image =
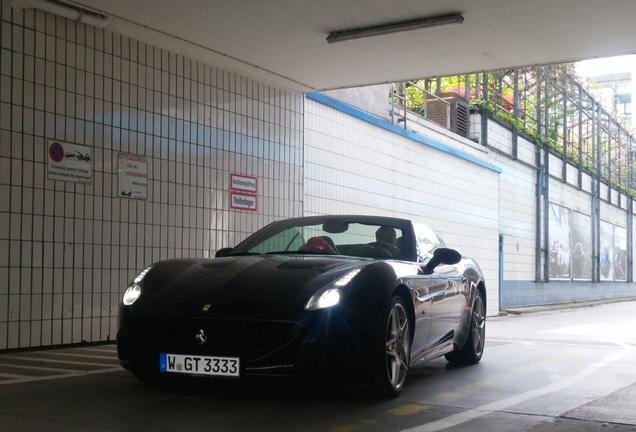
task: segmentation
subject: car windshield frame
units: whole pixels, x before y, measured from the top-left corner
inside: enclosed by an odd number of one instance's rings
[[[341,216],[325,215],[286,219],[269,224],[246,239],[230,251],[227,256],[277,254],[308,255],[352,256],[360,258],[391,259],[417,262],[417,257],[413,225],[410,220],[389,217],[345,215]],[[343,234],[350,234],[348,227],[354,227],[365,230],[366,241],[355,244],[339,244],[333,252],[318,240],[320,250],[298,247],[302,245],[309,246],[308,238],[302,237],[302,243],[293,238],[293,229],[300,228],[299,232],[309,228],[315,236],[330,237],[341,239]],[[375,250],[368,244],[377,243],[374,238],[370,238],[370,232],[374,234],[379,227],[389,227],[393,228],[398,237],[402,236],[397,253],[393,248],[390,253],[377,250],[378,246],[385,246],[375,244]],[[279,246],[285,243],[285,239],[289,240],[289,246],[280,250],[262,247],[264,243],[278,235]],[[323,228],[318,230],[318,226]],[[369,229],[361,228],[365,226]]]

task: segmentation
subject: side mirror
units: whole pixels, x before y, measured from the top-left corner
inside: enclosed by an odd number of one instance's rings
[[[424,274],[431,274],[437,266],[442,265],[451,265],[456,264],[461,261],[462,257],[460,253],[454,249],[446,248],[439,248],[434,251],[433,256],[429,262],[424,266],[423,270]]]
[[[222,248],[216,251],[215,256],[216,258],[228,256],[229,254],[233,249],[234,248],[228,247],[224,247],[226,248]]]

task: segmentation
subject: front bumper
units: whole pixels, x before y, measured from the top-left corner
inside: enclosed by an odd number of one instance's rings
[[[337,308],[327,310],[309,311],[293,320],[224,318],[220,319],[199,318],[175,319],[153,318],[121,318],[117,338],[118,357],[121,365],[131,371],[146,374],[158,374],[160,353],[206,356],[220,356],[239,357],[241,361],[240,376],[270,376],[363,375],[368,372],[369,357],[373,344],[373,332],[359,323],[355,325]],[[203,329],[208,338],[203,347],[199,346],[194,336]]]

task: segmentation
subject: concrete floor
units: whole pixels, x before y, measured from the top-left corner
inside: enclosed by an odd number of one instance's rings
[[[623,302],[573,309],[534,310],[530,313],[490,318],[487,325],[487,348],[481,364],[468,367],[449,367],[442,358],[412,372],[402,395],[394,400],[382,400],[366,395],[363,389],[341,388],[291,387],[277,380],[257,382],[209,381],[161,386],[146,386],[118,367],[114,345],[104,345],[0,354],[0,431],[11,431],[251,431],[318,431],[341,432],[376,431],[527,431],[540,432],[563,431],[636,431],[636,302]]]

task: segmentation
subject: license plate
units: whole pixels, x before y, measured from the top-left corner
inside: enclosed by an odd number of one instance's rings
[[[198,356],[174,354],[160,353],[160,372],[166,372],[190,374],[195,374],[215,376],[222,376],[239,377],[240,371],[240,359],[237,357],[226,357]]]

